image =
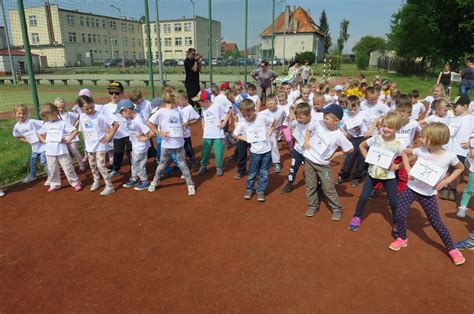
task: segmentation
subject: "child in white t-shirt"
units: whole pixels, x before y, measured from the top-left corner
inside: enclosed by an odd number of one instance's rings
[[[378,119],[379,119],[390,110],[388,106],[382,102],[378,101],[378,95],[376,90],[372,87],[368,87],[366,91],[366,99],[361,102],[361,109],[369,120],[369,125],[371,125]],[[375,132],[371,135],[376,135],[376,130]]]
[[[32,152],[30,156],[29,165],[29,173],[22,182],[24,183],[28,183],[36,180],[36,169],[38,160],[39,160],[48,176],[45,185],[49,185],[50,179],[48,167],[45,152],[45,145],[38,140],[37,131],[43,126],[43,121],[28,118],[28,107],[23,104],[19,104],[14,107],[14,112],[17,122],[14,127],[13,132],[13,136],[20,141],[31,145]]]
[[[76,191],[80,191],[82,188],[80,182],[72,164],[72,161],[69,155],[67,146],[74,138],[77,134],[77,129],[59,118],[59,113],[58,108],[53,104],[49,103],[42,106],[40,113],[42,119],[46,121],[37,133],[40,142],[45,143],[45,150],[50,176],[50,186],[47,192],[52,192],[59,189],[61,186],[60,165],[70,184]]]
[[[431,115],[427,116],[424,120],[418,121],[422,127],[430,123],[437,122],[444,123],[445,125],[449,125],[451,120],[454,116],[450,109],[450,105],[447,99],[441,98],[443,99],[438,99],[433,101],[432,106],[433,111],[432,111]]]
[[[244,119],[239,121],[233,133],[235,138],[245,142],[250,143],[250,161],[249,172],[246,184],[246,191],[244,195],[244,199],[251,200],[255,189],[258,201],[263,202],[266,200],[265,195],[265,191],[268,185],[268,177],[272,162],[271,149],[271,145],[269,137],[273,132],[275,125],[275,120],[269,115],[261,112],[257,114],[253,102],[249,99],[244,99],[240,104],[239,109]],[[257,188],[253,187],[258,176],[258,181]]]
[[[434,122],[423,128],[420,140],[422,146],[415,149],[408,148],[403,151],[403,161],[405,168],[410,173],[410,178],[407,189],[400,195],[396,221],[397,233],[397,238],[388,246],[392,250],[397,251],[407,246],[407,221],[409,209],[414,201],[420,203],[434,229],[439,235],[447,249],[449,255],[455,265],[459,265],[464,264],[465,260],[462,254],[455,247],[449,232],[442,222],[436,198],[437,191],[449,185],[451,182],[462,174],[464,167],[455,154],[447,151],[442,146],[447,144],[450,138],[450,133],[448,127],[441,123]],[[450,175],[446,177],[447,170],[450,166],[455,168]],[[416,162],[414,166],[409,165],[415,156]]]
[[[60,114],[60,118],[75,128],[77,127],[78,123],[79,114],[74,112],[68,112],[67,110],[66,103],[65,99],[61,97],[57,97],[54,103],[58,109]],[[83,156],[80,154],[78,145],[79,143],[79,138],[77,135],[68,146],[69,150],[71,151],[79,166],[80,173],[81,172],[85,171],[85,165],[83,161]]]
[[[305,85],[301,87],[301,90],[300,97],[299,97],[295,100],[294,105],[296,105],[302,102],[307,103],[311,102],[310,101],[311,88],[309,85]]]
[[[446,97],[443,85],[441,84],[435,84],[432,89],[432,95],[426,97],[422,102],[425,103],[428,109],[427,114],[428,116],[432,114],[433,110],[434,110],[433,103],[436,100],[442,99],[442,98]]]
[[[249,85],[248,83],[247,90],[248,96],[247,98],[253,101],[255,105],[256,109],[256,110],[258,113],[261,109],[261,101],[259,97],[256,93],[256,87],[254,84],[250,83]]]
[[[151,115],[151,102],[144,98],[140,89],[136,88],[132,88],[134,89],[131,89],[129,94],[129,98],[133,103],[135,106],[135,112],[136,112],[142,117],[143,121],[147,121],[148,119]]]
[[[93,179],[93,183],[90,188],[91,192],[99,191],[101,175],[105,183],[105,189],[99,193],[102,196],[107,196],[115,192],[113,185],[106,166],[106,156],[109,149],[108,145],[113,138],[114,134],[119,127],[118,122],[112,120],[107,116],[95,110],[95,105],[92,98],[86,95],[82,95],[77,98],[76,102],[81,111],[79,119],[79,127],[84,137],[85,150],[87,155]]]
[[[191,130],[189,126],[197,122],[201,118],[194,108],[189,104],[186,92],[182,91],[178,91],[178,109],[181,114],[183,120],[184,134],[184,147],[186,155],[190,162],[191,166],[191,171],[195,172],[198,171],[198,165],[193,148],[192,144],[191,135]]]
[[[312,99],[312,103],[313,107],[311,113],[311,120],[314,121],[322,121],[324,116],[323,111],[323,110],[325,103],[324,98],[324,94],[320,93],[316,93]]]
[[[277,139],[277,133],[283,123],[286,119],[286,115],[284,109],[277,105],[277,97],[273,94],[269,94],[266,99],[266,105],[267,109],[261,112],[267,114],[274,120],[277,122],[274,127],[275,131],[270,136],[271,149],[272,161],[274,165],[276,174],[281,172],[280,155]]]
[[[417,121],[421,120],[424,116],[425,110],[425,105],[419,101],[419,92],[416,90],[414,90],[410,92],[409,97],[411,98],[412,108],[412,112],[411,119]]]
[[[278,104],[285,112],[286,118],[283,123],[281,127],[281,131],[285,139],[287,146],[288,150],[291,152],[293,149],[293,142],[292,137],[291,130],[289,127],[292,118],[289,112],[293,110],[293,106],[288,103],[287,98],[287,94],[284,92],[280,92],[278,95]]]
[[[460,218],[466,218],[467,207],[474,191],[474,133],[471,134],[469,141],[469,155],[468,155],[470,167],[469,170],[469,177],[468,182],[464,191],[462,197],[460,204],[458,208],[457,216]],[[473,247],[474,249],[474,244]]]
[[[218,103],[225,106],[229,107],[229,109],[232,109],[232,102],[228,99],[227,94],[229,90],[229,85],[227,82],[223,82],[218,86],[214,84],[211,87],[212,94],[215,96],[212,100],[213,103]],[[224,144],[225,148],[230,148],[232,144],[232,138],[231,134],[229,130],[231,119],[229,119],[223,129],[224,131]]]
[[[319,209],[320,202],[317,191],[318,187],[318,181],[320,181],[323,192],[332,210],[332,220],[338,221],[342,219],[342,209],[337,192],[332,179],[332,172],[330,164],[332,160],[345,154],[353,152],[353,146],[338,127],[338,124],[343,117],[343,112],[342,108],[335,104],[327,107],[323,110],[324,118],[320,121],[311,121],[306,130],[305,137],[304,151],[305,163],[305,182],[306,194],[308,201],[308,209],[305,214],[308,218],[314,216]],[[340,147],[342,151],[335,152]]]
[[[191,177],[190,171],[186,163],[184,143],[183,121],[180,113],[177,108],[177,97],[174,90],[168,90],[163,95],[163,102],[159,110],[152,115],[147,122],[147,125],[154,133],[162,138],[161,147],[161,152],[160,161],[157,167],[153,180],[148,188],[148,192],[154,192],[159,184],[162,175],[168,163],[171,159],[171,154],[175,152],[178,165],[186,182],[188,190],[188,195],[196,195],[195,187]]]

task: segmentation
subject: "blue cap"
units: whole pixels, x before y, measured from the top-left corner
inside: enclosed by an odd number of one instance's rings
[[[334,114],[340,121],[342,119],[344,115],[344,111],[343,110],[339,105],[335,104],[332,104],[327,107],[323,109],[323,113],[330,113]]]
[[[121,113],[122,110],[127,109],[134,109],[135,107],[133,103],[130,99],[121,99],[117,105],[117,108],[115,112],[115,114],[117,114]]]
[[[162,103],[162,99],[160,98],[153,98],[151,102],[151,108],[157,108],[157,107],[159,108],[160,107]]]

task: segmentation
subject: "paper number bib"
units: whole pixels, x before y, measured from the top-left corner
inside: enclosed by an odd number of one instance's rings
[[[46,138],[46,142],[56,142],[58,143],[62,141],[62,135],[63,135],[61,131],[60,130],[56,130],[52,129],[53,130],[48,130],[47,133]]]
[[[31,144],[35,144],[35,143],[39,142],[39,141],[38,137],[36,133],[31,131],[27,131],[29,132],[24,132],[23,135],[27,141]]]
[[[371,146],[366,157],[365,162],[379,167],[385,169],[389,169],[391,165],[395,155],[395,153],[387,150],[383,148],[374,146]]]
[[[248,143],[252,143],[259,142],[267,140],[267,136],[266,131],[264,127],[261,127],[257,128],[251,129],[246,132],[247,141]]]
[[[410,170],[409,174],[415,178],[427,184],[432,187],[436,186],[436,185],[440,180],[444,173],[444,170],[440,167],[423,159],[419,158],[415,164]]]
[[[316,134],[310,138],[310,145],[313,149],[317,150],[316,151],[319,155],[323,155],[326,150],[327,150],[329,145],[328,144],[323,138],[321,135],[317,134]]]

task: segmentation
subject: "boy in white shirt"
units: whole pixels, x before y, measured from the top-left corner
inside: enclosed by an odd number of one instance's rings
[[[252,100],[254,102],[256,109],[257,112],[261,111],[260,110],[261,105],[261,101],[259,97],[256,93],[256,87],[254,84],[250,83],[247,87],[248,99]]]
[[[324,94],[322,93],[316,93],[313,98],[312,101],[313,108],[311,112],[311,120],[314,121],[322,121],[324,116],[323,114],[323,110],[325,103],[324,98]]]
[[[199,170],[199,175],[203,175],[208,172],[207,165],[208,167],[211,149],[214,145],[214,151],[216,166],[216,176],[223,176],[223,166],[224,148],[222,140],[224,137],[224,131],[223,129],[230,117],[231,111],[228,106],[218,103],[211,103],[211,94],[205,90],[201,90],[192,100],[198,102],[202,109],[203,140],[201,158],[201,166]]]
[[[258,202],[265,202],[265,191],[268,185],[268,179],[270,168],[272,163],[271,148],[269,137],[273,132],[275,126],[275,122],[270,115],[261,113],[256,113],[255,107],[253,103],[250,99],[245,99],[240,104],[239,109],[244,119],[238,123],[233,133],[234,138],[250,143],[250,160],[249,173],[246,184],[246,191],[243,198],[249,201],[252,197],[254,192],[254,184],[258,175],[258,184],[256,190]]]
[[[384,115],[389,111],[389,107],[382,102],[378,101],[378,95],[376,90],[372,87],[368,87],[366,91],[366,99],[361,102],[361,109],[369,120],[369,125],[372,125],[376,120],[380,118]],[[376,135],[375,132],[371,135]]]
[[[229,107],[229,109],[232,109],[232,102],[228,99],[227,94],[227,90],[228,92],[230,88],[228,82],[224,82],[219,85],[221,86],[213,85],[211,86],[211,90],[214,97],[212,100],[213,103],[218,103],[225,106]],[[224,132],[225,138],[224,143],[226,148],[230,148],[232,144],[232,137],[229,131],[230,122],[230,118],[224,127]]]
[[[261,112],[267,114],[274,120],[276,121],[275,127],[275,131],[270,135],[271,149],[272,161],[274,165],[276,174],[281,172],[280,155],[278,147],[277,136],[277,130],[279,130],[283,123],[286,118],[285,110],[277,105],[277,97],[273,94],[269,94],[266,99],[266,105],[267,109]]]
[[[312,121],[306,130],[305,137],[304,151],[305,163],[305,184],[306,194],[308,201],[308,209],[305,214],[308,217],[313,217],[319,209],[319,200],[317,191],[318,179],[322,182],[322,189],[327,199],[332,210],[332,220],[338,221],[342,219],[342,208],[340,204],[339,198],[332,179],[332,171],[330,165],[331,161],[340,156],[353,152],[353,146],[351,143],[338,128],[338,123],[343,117],[343,111],[341,107],[337,105],[331,105],[324,109],[324,119],[321,121]],[[336,152],[339,147],[343,151]]]
[[[148,119],[151,115],[151,102],[144,98],[140,89],[136,88],[132,88],[129,94],[129,98],[133,103],[135,106],[135,111],[142,117],[143,121],[147,121]]]
[[[424,116],[425,108],[424,104],[419,101],[419,93],[417,90],[413,90],[409,95],[413,107],[412,112],[411,119],[416,121],[420,121]]]
[[[188,102],[187,95],[185,91],[180,90],[178,93],[178,109],[180,113],[183,120],[184,134],[184,146],[187,158],[188,158],[191,164],[191,171],[195,172],[198,171],[198,165],[193,148],[191,138],[191,130],[189,126],[193,124],[198,121],[201,117],[196,111]]]

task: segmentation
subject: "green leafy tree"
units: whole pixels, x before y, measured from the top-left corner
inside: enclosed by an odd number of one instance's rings
[[[376,50],[385,51],[387,46],[385,39],[381,37],[363,36],[354,46],[352,50],[355,52],[356,66],[357,64],[358,69],[362,70],[363,69],[367,69],[369,65],[370,55],[371,52]]]
[[[337,41],[337,51],[342,54],[343,49],[344,47],[345,42],[346,43],[349,37],[348,31],[349,21],[345,19],[343,19],[340,25],[340,35]]]
[[[332,41],[331,36],[329,32],[329,27],[327,17],[325,11],[326,10],[323,10],[320,17],[319,26],[321,31],[326,34],[326,36],[324,42],[324,50],[326,54],[332,46]]]
[[[296,53],[295,57],[295,61],[300,62],[298,63],[303,64],[304,60],[308,60],[310,64],[314,64],[315,60],[316,60],[316,56],[313,52],[309,51],[304,52]]]

